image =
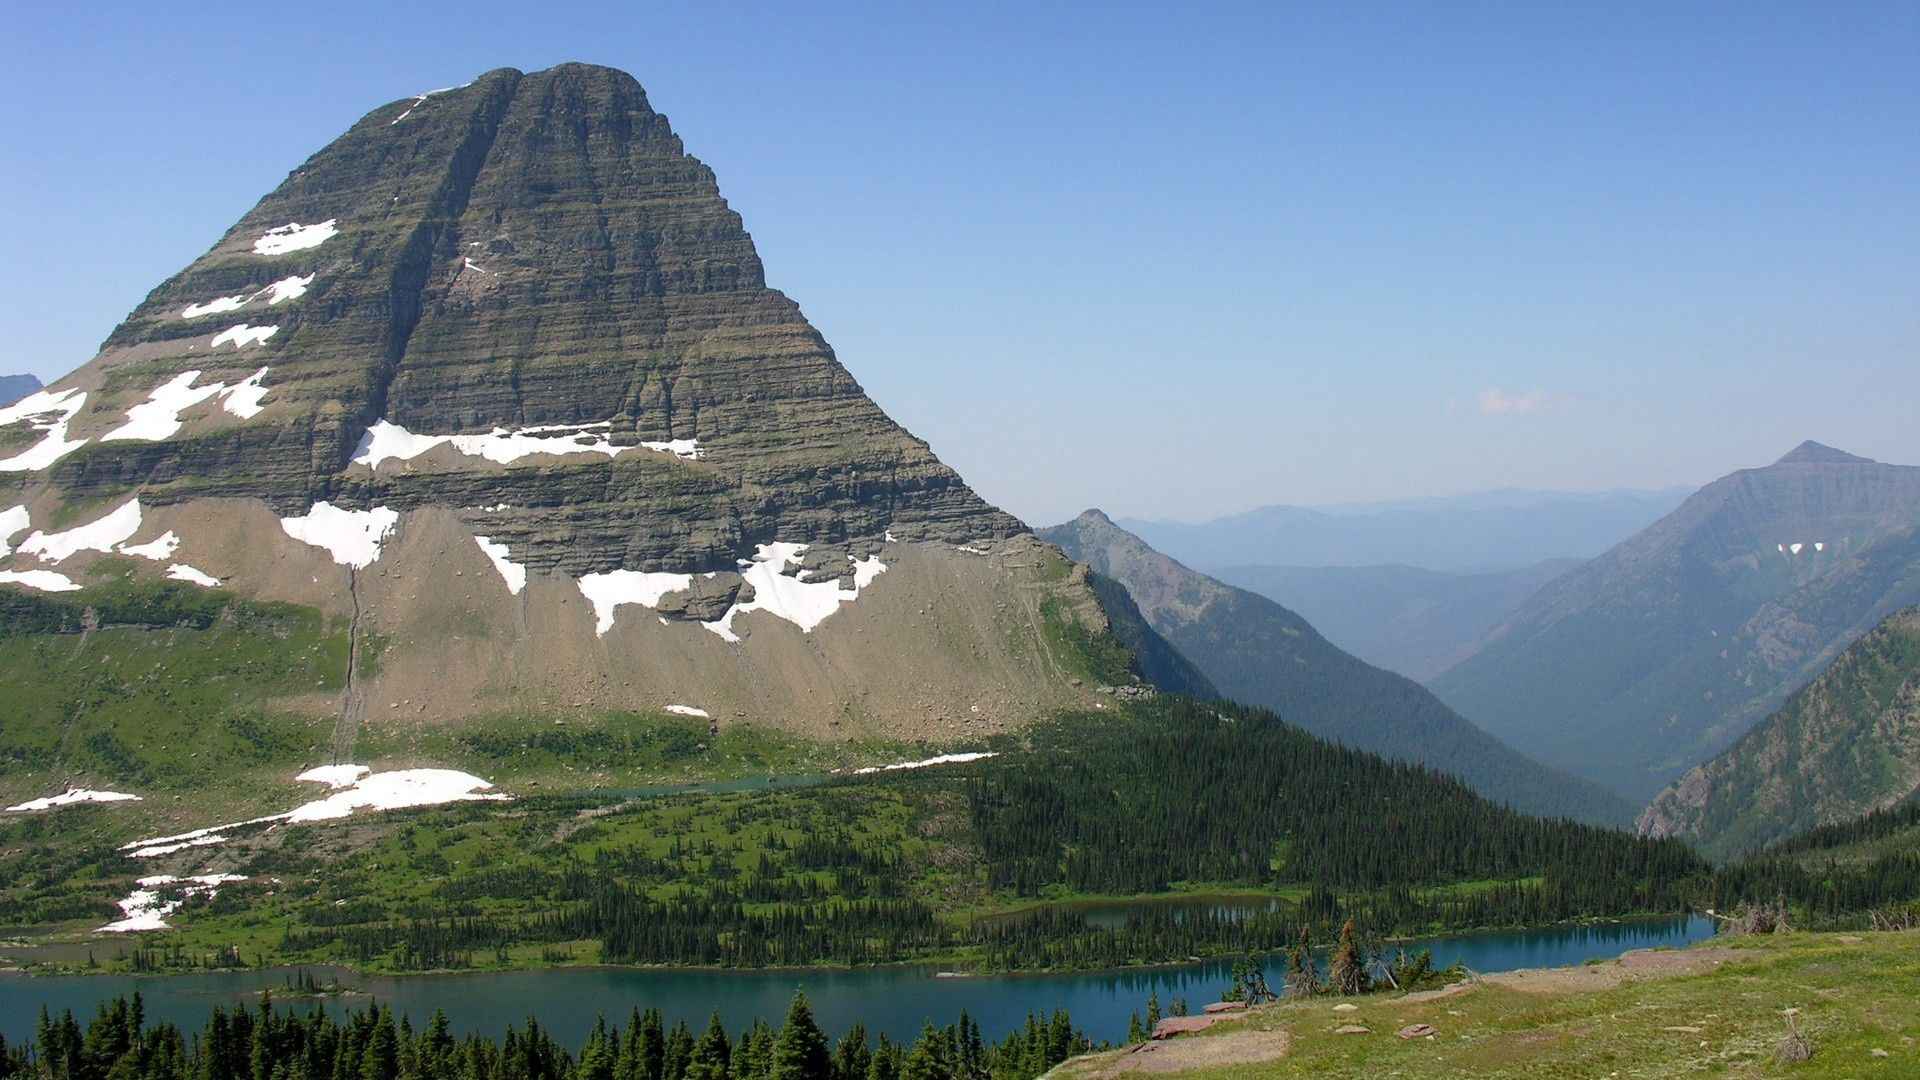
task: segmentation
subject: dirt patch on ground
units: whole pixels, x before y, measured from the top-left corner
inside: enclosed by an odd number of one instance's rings
[[[1481,983],[1532,993],[1592,992],[1612,989],[1630,981],[1664,978],[1701,973],[1733,959],[1736,952],[1725,947],[1683,950],[1639,950],[1626,953],[1615,961],[1578,967],[1518,970],[1481,977]]]
[[[1286,1031],[1234,1030],[1215,1035],[1182,1037],[1143,1044],[1136,1048],[1106,1057],[1082,1060],[1070,1074],[1075,1077],[1100,1078],[1146,1073],[1172,1073],[1230,1065],[1256,1064],[1283,1058],[1289,1050],[1290,1038]]]

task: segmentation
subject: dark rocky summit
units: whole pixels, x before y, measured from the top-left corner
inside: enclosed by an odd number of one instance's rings
[[[872,403],[790,298],[766,286],[759,254],[708,168],[690,154],[630,75],[572,63],[537,73],[493,70],[467,86],[374,110],[292,173],[203,256],[154,290],[113,333],[79,382],[90,387],[87,417],[111,424],[167,377],[192,368],[234,381],[267,363],[267,410],[246,425],[211,416],[161,443],[91,443],[59,461],[50,478],[74,498],[103,498],[138,488],[149,505],[211,495],[259,497],[285,515],[323,499],[346,507],[508,504],[509,510],[467,519],[532,567],[579,574],[618,569],[726,570],[771,539],[843,544],[882,536],[963,542],[1021,532]],[[433,457],[372,469],[349,462],[376,421],[427,436],[600,423],[614,446],[697,439],[698,461],[661,453],[523,460],[504,470]],[[249,303],[225,319],[181,317],[189,305],[251,293],[290,276],[313,275],[304,297],[282,304]],[[338,234],[312,248],[262,256],[255,241],[287,223],[333,222]],[[209,332],[232,322],[279,327],[260,347],[205,346]]]

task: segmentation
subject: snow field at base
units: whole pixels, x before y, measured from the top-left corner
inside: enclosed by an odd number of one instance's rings
[[[168,530],[152,541],[139,545],[121,544],[118,549],[122,553],[153,561],[166,561],[179,546],[180,540],[175,532]]]
[[[327,550],[337,564],[358,569],[371,565],[378,558],[381,545],[397,523],[398,513],[385,507],[362,511],[341,510],[324,500],[314,504],[306,515],[280,518],[281,528],[291,537],[304,543]]]
[[[337,219],[329,219],[318,224],[304,225],[297,222],[269,229],[256,240],[252,249],[256,254],[272,256],[314,248],[338,234]]]
[[[139,528],[141,521],[141,510],[137,497],[92,522],[59,533],[33,532],[17,549],[19,553],[33,555],[43,562],[56,564],[81,551],[109,552],[115,545],[130,539]]]
[[[860,775],[899,770],[916,769],[953,763],[962,763],[985,759],[997,756],[997,752],[963,752],[940,755],[918,761],[893,764],[882,766],[872,766],[855,769],[854,774]]]
[[[755,559],[741,562],[743,578],[754,587],[754,599],[744,603],[736,601],[720,619],[701,624],[730,643],[740,641],[732,622],[737,616],[754,611],[763,611],[797,625],[803,632],[810,632],[846,602],[856,600],[860,591],[888,568],[876,555],[863,560],[848,556],[854,567],[854,590],[841,589],[838,579],[812,583],[784,572],[810,545],[778,542],[757,547]]]
[[[664,711],[671,714],[706,719],[710,719],[710,713],[706,710],[696,707],[678,704],[669,704],[664,707]]]
[[[86,443],[87,439],[67,440],[68,424],[85,404],[87,393],[70,388],[56,392],[42,390],[0,410],[0,428],[25,421],[33,429],[43,433],[42,440],[8,459],[0,459],[0,472],[38,471],[46,468]]]
[[[78,590],[83,587],[64,575],[54,571],[38,570],[20,571],[0,570],[0,583],[11,583],[46,592],[62,592]]]
[[[637,604],[649,608],[654,608],[665,594],[688,589],[692,583],[692,574],[616,570],[604,573],[584,575],[575,582],[596,614],[596,634],[602,636],[612,629],[615,619],[615,608],[623,604]]]
[[[83,803],[107,803],[129,801],[142,801],[140,796],[111,791],[71,788],[61,794],[33,800],[5,808],[5,812],[34,812]]]
[[[456,770],[424,768],[372,773],[363,765],[321,766],[298,775],[297,780],[326,784],[335,789],[329,796],[303,804],[283,813],[205,827],[184,833],[130,842],[120,848],[134,858],[149,858],[195,847],[210,846],[228,841],[230,832],[249,826],[306,823],[343,819],[362,809],[375,812],[467,801],[509,801],[512,796],[492,791],[492,783]]]
[[[118,903],[124,918],[99,928],[96,932],[121,933],[167,929],[169,925],[165,920],[189,898],[216,895],[219,885],[246,880],[243,875],[212,874],[181,878],[170,875],[159,875],[138,879],[136,883],[140,887]],[[162,889],[175,893],[174,899],[162,899]]]
[[[176,563],[169,566],[164,576],[170,579],[189,583],[209,588],[218,588],[222,583],[219,579],[187,564]]]

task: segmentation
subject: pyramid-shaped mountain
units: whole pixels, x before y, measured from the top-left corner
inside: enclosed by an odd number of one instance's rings
[[[837,736],[952,737],[1011,725],[1063,706],[1093,703],[1094,683],[1058,652],[1062,619],[1105,631],[1105,616],[1083,573],[980,497],[868,397],[791,299],[770,287],[743,221],[631,76],[573,63],[529,75],[510,69],[377,108],[296,169],[202,256],[153,290],[83,367],[0,412],[0,595],[14,625],[74,633],[105,622],[171,627],[178,610],[140,590],[222,590],[248,602],[316,613],[325,634],[314,655],[343,658],[273,706],[339,718],[334,751],[344,757],[361,721],[428,723],[491,714],[664,709]],[[49,718],[72,704],[49,692]]]
[[[1432,682],[1437,694],[1467,717],[1523,752],[1609,785],[1642,803],[1689,768],[1721,751],[1826,667],[1843,649],[1895,611],[1920,601],[1920,467],[1882,464],[1809,441],[1767,467],[1741,470],[1707,485],[1661,521],[1544,587],[1490,635],[1474,655]]]

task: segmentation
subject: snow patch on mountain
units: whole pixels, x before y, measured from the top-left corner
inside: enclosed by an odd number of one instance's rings
[[[38,443],[11,457],[0,461],[0,472],[36,471],[47,468],[62,457],[85,444],[87,439],[67,440],[68,424],[84,405],[87,393],[74,388],[56,392],[38,391],[0,410],[0,428],[25,421],[33,429],[44,434]]]
[[[17,548],[20,553],[33,555],[42,561],[56,564],[81,551],[109,552],[115,545],[130,539],[139,528],[141,520],[141,510],[137,497],[96,520],[69,530],[56,533],[34,532]]]
[[[341,509],[324,500],[315,503],[306,515],[280,518],[281,527],[291,537],[304,543],[326,549],[337,564],[358,569],[366,567],[378,559],[381,546],[398,521],[398,513],[385,507],[359,511]]]
[[[427,435],[415,433],[401,426],[381,419],[367,429],[350,461],[376,469],[384,460],[410,460],[445,443],[464,455],[479,457],[500,464],[509,464],[535,454],[561,455],[596,452],[612,458],[626,452],[643,449],[673,454],[688,460],[703,456],[696,440],[688,439],[618,446],[609,439],[610,421],[573,425],[552,425],[513,429],[496,427],[486,434]]]
[[[474,538],[481,551],[485,554],[507,584],[510,594],[518,595],[524,588],[527,580],[527,571],[525,565],[515,564],[510,560],[508,546],[503,542],[496,542],[487,537],[476,535]]]
[[[4,808],[6,812],[36,812],[70,805],[86,803],[108,803],[128,801],[141,801],[141,796],[111,791],[76,788],[70,788],[61,794],[32,800]]]
[[[253,251],[257,254],[273,256],[316,247],[338,234],[337,219],[329,219],[318,224],[304,225],[296,222],[267,230],[254,242]]]
[[[669,593],[690,588],[692,581],[692,574],[617,570],[583,576],[575,582],[596,613],[596,635],[604,636],[614,625],[616,608],[623,604],[636,604],[653,609],[662,597]]]
[[[888,568],[877,555],[863,561],[849,556],[855,570],[855,589],[843,589],[838,579],[819,582],[806,581],[797,573],[790,575],[785,572],[810,545],[778,542],[757,546],[755,559],[741,561],[742,575],[754,589],[754,599],[743,603],[736,601],[720,619],[701,624],[730,643],[741,640],[732,625],[736,616],[762,610],[796,625],[804,632],[810,632],[838,609],[841,603],[856,600],[859,592]]]

